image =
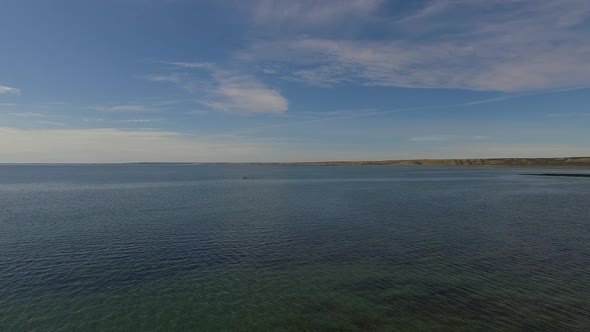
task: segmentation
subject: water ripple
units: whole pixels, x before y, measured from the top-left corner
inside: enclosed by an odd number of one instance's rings
[[[590,272],[590,183],[568,179],[518,178],[518,170],[422,169],[313,167],[309,168],[228,166],[212,168],[162,166],[137,168],[109,166],[107,172],[100,168],[68,168],[67,176],[53,168],[18,169],[0,168],[0,193],[0,330],[245,330],[482,330],[523,330],[585,331],[590,329],[590,290],[588,283]],[[248,174],[253,180],[242,181],[238,174]]]

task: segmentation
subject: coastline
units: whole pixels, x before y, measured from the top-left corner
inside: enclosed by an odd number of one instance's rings
[[[590,167],[590,157],[565,157],[563,158],[489,158],[467,159],[423,159],[401,160],[363,161],[335,161],[313,162],[277,162],[271,163],[248,163],[254,165],[312,166],[415,166],[438,167],[554,167],[583,168]]]
[[[590,157],[564,157],[562,158],[480,158],[458,159],[421,159],[387,160],[347,161],[312,161],[290,162],[193,162],[182,161],[180,162],[175,161],[163,162],[159,161],[113,162],[84,162],[50,163],[45,162],[33,163],[0,163],[0,166],[125,166],[182,165],[186,166],[205,165],[249,165],[272,166],[391,166],[414,167],[515,167],[548,168],[590,168]]]

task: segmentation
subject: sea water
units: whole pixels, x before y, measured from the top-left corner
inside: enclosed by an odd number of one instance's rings
[[[590,325],[590,178],[557,178],[520,175],[532,170],[501,168],[420,168],[364,166],[298,166],[132,164],[128,165],[0,165],[0,331],[136,330],[291,331],[306,330],[457,330],[589,331]]]

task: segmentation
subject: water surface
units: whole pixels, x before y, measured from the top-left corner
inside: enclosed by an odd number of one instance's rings
[[[310,167],[213,165],[48,165],[44,166],[0,165],[0,330],[66,331],[71,330],[403,330],[523,330],[588,331],[590,322],[590,179],[521,176],[531,170],[500,168],[418,168],[363,166]]]

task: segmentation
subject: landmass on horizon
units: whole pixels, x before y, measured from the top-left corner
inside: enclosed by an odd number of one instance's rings
[[[332,161],[310,162],[290,162],[268,163],[250,163],[252,164],[310,166],[347,166],[364,165],[387,166],[480,166],[525,167],[590,167],[590,157],[566,157],[562,158],[489,158],[467,159],[420,159],[398,160],[364,161]]]
[[[148,162],[126,163],[124,164],[230,164],[268,165],[291,166],[464,166],[479,166],[514,167],[590,167],[590,157],[563,157],[561,158],[481,158],[459,159],[415,159],[393,160],[353,161],[314,161],[292,162]]]
[[[495,166],[520,167],[590,167],[590,157],[565,157],[563,158],[489,158],[467,159],[420,159],[398,160],[364,161],[334,161],[312,162],[296,162],[274,163],[252,163],[255,164],[288,165],[332,166],[345,165],[372,165],[395,166]]]
[[[306,166],[448,166],[471,167],[481,167],[485,166],[494,167],[590,167],[590,157],[563,157],[561,158],[480,158],[458,159],[416,159],[394,160],[352,161],[314,161],[292,162],[172,162],[135,162],[113,163],[0,163],[0,165],[29,165],[33,164],[44,165],[60,164],[79,165],[97,164],[106,165],[126,165],[149,164],[173,164],[184,165],[207,164],[238,164],[261,165]]]

